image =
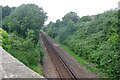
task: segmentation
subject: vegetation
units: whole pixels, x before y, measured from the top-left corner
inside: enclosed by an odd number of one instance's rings
[[[116,78],[116,79],[120,77],[120,66],[119,45],[120,45],[119,40],[120,37],[119,32],[118,13],[119,12],[115,9],[116,10],[110,10],[105,12],[101,14],[97,14],[92,20],[90,16],[84,16],[80,18],[78,17],[76,13],[72,12],[71,12],[67,14],[63,17],[62,21],[58,20],[57,19],[56,23],[51,22],[45,27],[43,29],[49,36],[60,41],[63,44],[67,46],[78,56],[89,61],[94,64],[94,66],[107,75],[111,78]],[[74,18],[73,16],[74,14]]]
[[[43,29],[48,35],[54,39],[56,39],[61,43],[69,47],[71,49],[70,50],[63,46],[67,51],[68,50],[70,55],[74,57],[78,62],[84,65],[86,65],[86,61],[88,61],[94,64],[93,66],[99,69],[99,70],[107,75],[111,78],[116,78],[117,80],[120,76],[120,55],[119,57],[120,42],[119,37],[120,39],[120,20],[117,19],[120,18],[120,11],[116,10],[110,10],[105,12],[101,14],[97,14],[94,18],[95,19],[91,19],[91,16],[84,16],[80,18],[75,12],[70,12],[63,17],[62,21],[58,20],[54,23],[55,22],[51,22],[46,26]],[[2,20],[3,18],[2,24],[2,28],[0,28],[0,39],[0,45],[7,51],[15,57],[26,65],[40,74],[42,74],[39,67],[42,65],[38,64],[43,61],[43,55],[44,57],[43,51],[41,48],[41,43],[39,35],[40,30],[47,18],[46,14],[43,10],[43,9],[34,4],[24,4],[18,7],[10,7],[8,6],[2,7]]]
[[[11,43],[10,38],[6,31],[4,31],[1,27],[0,30],[0,46],[2,46],[5,50],[9,52],[10,50],[11,44],[10,46]]]
[[[9,39],[7,34],[7,36],[5,36],[5,42],[3,38],[3,41],[2,39],[3,45],[2,47],[15,57],[26,65],[40,74],[42,74],[40,70],[40,61],[42,64],[44,54],[42,49],[41,48],[41,43],[39,35],[41,27],[42,25],[43,27],[44,22],[47,18],[46,14],[43,10],[43,9],[34,4],[24,4],[20,6],[15,8],[16,9],[9,14],[10,15],[5,15],[2,22],[2,28],[8,32],[10,37]],[[6,45],[6,43],[7,45],[10,39],[10,41],[9,46]],[[3,33],[6,35],[6,32]],[[6,12],[4,13],[8,13],[10,12]],[[2,36],[4,37],[4,35]],[[5,43],[5,47],[4,45]],[[5,8],[6,10],[6,7]]]
[[[103,73],[98,70],[94,65],[95,64],[90,63],[90,61],[86,60],[81,57],[80,57],[73,52],[75,51],[73,51],[67,46],[57,41],[59,43],[60,47],[66,51],[67,51],[67,53],[75,59],[76,59],[76,61],[86,68],[88,70],[90,70],[96,74],[97,74],[98,77],[103,78],[105,77]],[[98,74],[98,72],[99,72],[99,73]]]
[[[2,19],[9,15],[10,15],[11,12],[15,10],[14,9],[17,7],[13,7],[5,6],[6,7],[2,7]]]
[[[56,23],[51,22],[46,26],[48,26],[46,29],[42,29],[48,33],[48,35],[49,35],[53,38],[57,37],[58,36],[61,42],[65,40],[68,36],[72,34],[75,30],[74,24],[78,21],[79,18],[75,12],[71,12],[67,14],[63,17],[63,21],[57,20]]]

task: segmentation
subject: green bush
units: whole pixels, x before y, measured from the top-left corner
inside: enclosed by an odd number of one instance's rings
[[[5,49],[8,53],[10,51],[11,45],[10,46],[11,42],[9,36],[6,31],[4,31],[1,27],[0,29],[0,46],[2,46],[4,50]]]
[[[43,52],[41,48],[40,50],[41,46],[40,48],[40,42],[37,43],[37,47],[36,45],[33,41],[32,43],[32,39],[27,39],[29,38],[24,39],[14,34],[11,34],[11,48],[10,53],[22,62],[28,66],[29,65],[36,65],[41,62],[43,61]]]

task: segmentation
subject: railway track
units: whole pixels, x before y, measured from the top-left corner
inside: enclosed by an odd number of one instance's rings
[[[58,51],[57,53],[53,46],[49,41],[46,36],[47,35],[44,35],[41,31],[41,37],[46,48],[51,58],[58,73],[60,77],[60,79],[67,79],[74,80],[78,80],[78,78],[76,76],[65,62],[59,54]]]

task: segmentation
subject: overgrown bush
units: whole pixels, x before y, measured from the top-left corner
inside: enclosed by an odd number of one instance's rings
[[[37,47],[36,45],[33,41],[32,43],[32,39],[27,39],[29,38],[24,39],[14,34],[11,34],[11,48],[10,53],[22,62],[26,65],[28,66],[29,65],[36,65],[41,62],[43,61],[43,57],[44,55],[42,50],[40,46],[41,45],[40,40],[37,44]]]
[[[9,36],[6,31],[4,31],[1,27],[0,29],[0,46],[2,46],[4,50],[5,49],[8,53],[10,51],[11,45],[10,46],[11,42]]]

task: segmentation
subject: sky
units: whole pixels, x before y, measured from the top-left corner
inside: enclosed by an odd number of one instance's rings
[[[48,19],[45,23],[46,24],[47,24],[51,21],[55,22],[58,18],[59,19],[61,20],[64,15],[72,11],[72,12],[76,12],[78,15],[80,17],[88,15],[95,15],[99,13],[103,13],[105,11],[112,9],[118,8],[118,3],[120,0],[0,0],[0,5],[6,6],[7,5],[11,7],[13,6],[17,7],[21,5],[22,4],[34,3],[34,4],[38,5],[38,6],[43,8],[43,10],[47,13]]]

